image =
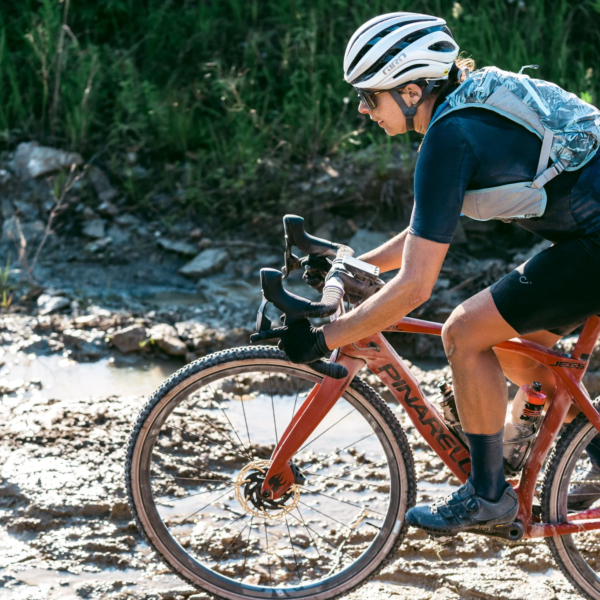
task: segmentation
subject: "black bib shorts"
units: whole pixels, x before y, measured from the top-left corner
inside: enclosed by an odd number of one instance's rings
[[[589,317],[600,313],[600,233],[554,245],[538,254],[491,286],[490,290],[495,304],[502,317],[521,335],[546,330],[561,336],[571,332]]]

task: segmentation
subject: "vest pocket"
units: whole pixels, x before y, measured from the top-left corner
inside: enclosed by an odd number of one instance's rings
[[[463,214],[473,219],[483,221],[495,219],[504,220],[540,217],[544,214],[547,201],[546,191],[543,187],[539,189],[531,187],[532,182],[522,182],[477,190],[468,190],[465,194],[462,209]]]

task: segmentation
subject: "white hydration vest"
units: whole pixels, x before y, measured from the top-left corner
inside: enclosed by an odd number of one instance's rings
[[[581,168],[594,156],[600,144],[600,111],[576,96],[549,82],[533,79],[524,74],[504,71],[495,67],[486,67],[473,73],[453,92],[446,99],[448,106],[434,119],[430,125],[460,109],[475,107],[485,108],[510,119],[536,134],[543,141],[535,178],[531,181],[467,191],[463,202],[462,213],[476,220],[500,219],[505,220],[540,217],[544,214],[547,198],[544,185],[564,170],[573,171]]]

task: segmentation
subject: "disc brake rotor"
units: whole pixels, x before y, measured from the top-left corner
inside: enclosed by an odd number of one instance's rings
[[[266,519],[277,519],[282,518],[293,510],[298,504],[300,497],[300,486],[295,484],[281,497],[275,500],[263,498],[260,493],[265,477],[272,461],[258,460],[248,464],[239,473],[235,483],[235,495],[242,508],[248,513],[256,517]]]

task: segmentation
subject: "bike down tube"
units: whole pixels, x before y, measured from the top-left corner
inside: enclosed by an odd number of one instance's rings
[[[470,453],[448,428],[437,410],[422,392],[416,379],[409,369],[387,341],[382,334],[376,334],[342,349],[343,355],[359,357],[366,360],[368,368],[377,375],[404,408],[415,427],[426,441],[455,476],[464,484],[470,473]]]
[[[338,380],[326,377],[321,384],[316,384],[298,411],[298,413],[286,429],[272,455],[272,462],[260,492],[265,498],[278,499],[294,484],[295,479],[289,463],[293,456],[302,446],[342,395],[350,384],[357,372],[364,367],[364,360],[359,360],[342,355],[337,361],[348,369],[349,374],[346,379]]]

